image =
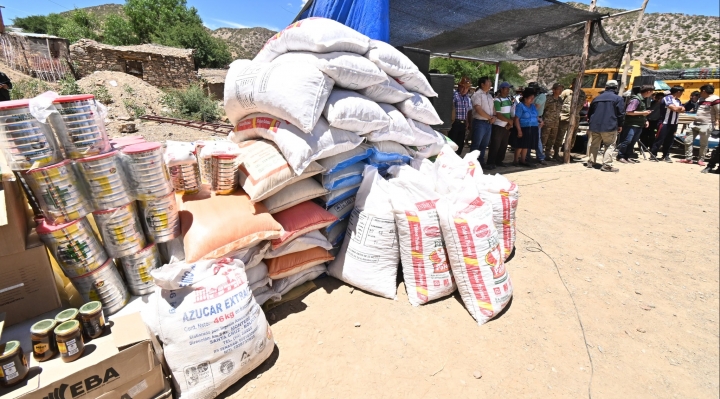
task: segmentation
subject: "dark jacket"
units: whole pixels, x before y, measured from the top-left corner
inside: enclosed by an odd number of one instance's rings
[[[644,127],[647,119],[645,115],[626,115],[624,121],[624,125],[630,127]],[[635,110],[635,112],[642,112],[648,110],[646,99],[642,97],[642,95],[638,94],[631,97],[631,101],[636,99],[638,102],[638,106]]]
[[[624,100],[612,90],[606,90],[592,100],[588,113],[589,123],[589,130],[593,132],[602,132],[617,131],[618,127],[623,125],[625,114]]]
[[[0,101],[9,101],[10,99],[10,94],[8,90],[13,88],[12,83],[7,75],[1,72],[0,73],[0,84],[4,84],[8,85],[8,89],[4,89],[0,89]]]

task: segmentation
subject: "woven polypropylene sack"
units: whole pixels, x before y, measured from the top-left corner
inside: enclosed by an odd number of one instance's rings
[[[391,77],[386,77],[386,80],[382,82],[357,91],[361,94],[376,102],[381,103],[393,104],[401,102],[412,97],[412,94],[409,92],[401,85]]]
[[[314,178],[322,184],[327,190],[336,190],[360,184],[362,180],[362,174],[364,170],[365,163],[359,162],[335,172],[327,174],[317,174]]]
[[[333,80],[312,65],[305,63],[293,63],[265,64],[244,60],[236,60],[230,66],[225,80],[224,99],[225,112],[230,121],[234,125],[246,116],[255,113],[267,113],[283,119],[296,126],[306,133],[310,133],[322,114],[323,109],[334,84]]]
[[[308,281],[314,280],[327,271],[325,264],[320,264],[304,270],[284,278],[274,280],[272,290],[279,295],[285,295],[294,288]]]
[[[326,102],[323,114],[331,126],[357,133],[358,134],[363,134],[378,130],[388,126],[390,122],[390,118],[387,114],[378,104],[364,96],[353,91],[346,90],[334,89]]]
[[[428,125],[439,125],[443,123],[434,107],[427,97],[418,93],[412,93],[414,96],[395,105],[407,118],[424,123]]]
[[[432,190],[413,181],[400,178],[396,178],[389,181],[392,204],[397,228],[400,252],[404,281],[410,303],[415,307],[451,294],[455,291],[456,287],[451,273],[441,232],[436,203],[441,197]]]
[[[237,123],[235,129],[229,134],[229,138],[238,143],[254,139],[265,139],[275,143],[287,162],[297,175],[301,175],[312,161],[325,158],[351,150],[362,143],[363,139],[354,133],[341,129],[331,127],[322,116],[309,134],[302,132],[295,126],[268,114],[254,114],[248,116]]]
[[[266,264],[261,261],[255,267],[251,268],[245,268],[246,274],[248,279],[248,283],[252,291],[262,286],[270,284],[270,279],[268,276],[268,268]]]
[[[366,166],[363,181],[356,197],[355,208],[351,215],[342,247],[337,257],[328,267],[329,274],[349,284],[377,295],[392,299],[396,299],[396,283],[398,263],[400,258],[395,222],[386,181],[378,174],[376,167]]]
[[[364,55],[371,61],[375,63],[388,75],[394,77],[400,77],[410,72],[418,71],[418,67],[404,54],[391,45],[387,43],[377,40],[370,40],[370,50]]]
[[[396,108],[389,104],[379,103],[378,105],[387,113],[390,118],[390,122],[388,126],[382,129],[368,133],[364,136],[369,142],[394,141],[401,144],[408,145],[414,144],[417,140],[414,132],[410,126],[405,116]]]
[[[318,163],[325,169],[324,173],[329,174],[334,173],[368,158],[372,153],[372,148],[368,145],[362,144],[352,150],[319,160]]]
[[[263,312],[251,293],[242,263],[236,260],[224,259],[198,262],[169,264],[152,271],[157,287],[142,312],[143,319],[163,344],[164,357],[172,374],[176,394],[183,399],[213,399],[258,366],[268,358],[274,349],[273,335]],[[217,339],[219,333],[224,339]]]
[[[419,71],[410,71],[399,77],[395,77],[396,81],[409,91],[419,93],[428,97],[437,97],[438,95],[434,90],[426,77]]]
[[[457,151],[458,147],[451,139],[439,132],[433,131],[437,141],[431,144],[416,146],[407,146],[413,158],[417,158],[424,159],[433,157],[439,154],[442,149],[445,145],[449,145],[455,151]],[[414,128],[418,128],[417,123]]]
[[[345,52],[350,52],[362,55],[368,51],[370,44],[370,38],[334,20],[313,17],[301,20],[290,25],[270,38],[253,60],[260,62],[270,62],[280,55],[290,51],[307,51],[316,53]]]
[[[344,188],[331,191],[327,194],[318,198],[318,200],[321,204],[327,208],[332,206],[344,200],[353,196],[357,193],[361,186],[361,183],[356,185]]]
[[[270,247],[270,241],[264,241],[254,246],[234,251],[227,255],[227,257],[239,260],[244,264],[246,270],[250,269],[258,265],[262,260]]]
[[[480,326],[499,314],[507,305],[512,297],[513,289],[509,274],[505,267],[499,242],[492,218],[492,207],[481,199],[471,180],[466,178],[466,187],[440,199],[437,204],[441,227],[453,275],[464,304]]]
[[[320,206],[310,201],[307,201],[280,212],[273,216],[283,228],[283,234],[278,238],[271,241],[272,249],[276,249],[311,231],[320,229],[329,225],[336,221],[336,217],[328,212]]]
[[[496,173],[496,175],[481,175],[481,183],[478,187],[481,196],[485,201],[490,203],[493,209],[493,221],[498,233],[499,241],[503,250],[504,260],[508,257],[513,250],[516,238],[516,213],[519,197],[519,190],[517,185],[503,176]]]
[[[329,190],[325,189],[320,183],[313,179],[304,179],[289,185],[278,192],[262,201],[270,214],[275,214],[298,204],[328,194]]]
[[[303,62],[312,64],[335,81],[335,86],[352,90],[357,90],[366,88],[386,81],[387,75],[379,69],[377,65],[366,58],[358,54],[346,52],[335,52],[322,54],[318,53],[302,52],[291,52],[280,55],[272,63],[288,62],[293,63],[298,63]]]
[[[267,260],[269,277],[273,279],[277,279],[284,278],[320,264],[330,261],[335,258],[326,249],[318,247],[314,247],[309,249],[285,255]]]
[[[410,161],[411,157],[409,152],[404,146],[393,141],[381,141],[379,142],[374,142],[370,143],[373,150],[372,154],[368,159],[368,163],[375,165],[385,163],[389,163],[402,162],[406,163]]]
[[[276,249],[268,251],[265,255],[266,260],[289,254],[306,250],[311,248],[318,247],[328,250],[332,249],[332,246],[325,236],[318,230],[313,230],[303,235]]]

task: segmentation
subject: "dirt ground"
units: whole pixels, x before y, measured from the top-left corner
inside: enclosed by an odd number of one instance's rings
[[[521,197],[517,214],[516,256],[508,265],[515,291],[509,310],[484,326],[478,326],[464,307],[457,294],[422,307],[411,307],[401,282],[396,302],[359,291],[328,276],[315,281],[319,289],[268,312],[278,345],[270,359],[222,395],[235,398],[464,398],[468,397],[543,398],[717,398],[719,387],[719,252],[719,180],[716,174],[701,174],[699,166],[645,162],[635,165],[620,165],[618,175],[587,169],[580,162],[508,174],[520,187]]]

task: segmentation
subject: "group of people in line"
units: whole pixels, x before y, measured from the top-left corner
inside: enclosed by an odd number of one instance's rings
[[[512,84],[502,82],[493,96],[490,77],[480,77],[475,94],[470,94],[472,83],[467,77],[462,77],[454,94],[452,124],[448,137],[458,145],[457,153],[462,155],[467,135],[470,135],[470,151],[479,150],[479,162],[486,171],[507,166],[504,162],[509,144],[514,150],[512,166],[536,167],[549,161],[564,162],[560,152],[567,136],[569,150],[575,145],[577,129],[568,134],[571,106],[575,85],[567,89],[561,84],[555,83],[549,92],[534,82],[523,88],[517,88],[515,96],[511,95]],[[640,162],[633,155],[636,144],[640,141],[650,148],[651,160],[672,162],[669,152],[676,135],[680,113],[694,113],[695,117],[684,140],[685,156],[681,163],[693,164],[693,140],[699,136],[700,144],[697,164],[706,167],[701,171],[708,174],[719,162],[717,149],[714,150],[708,163],[704,160],[711,132],[718,129],[720,121],[720,101],[712,85],[705,85],[691,95],[691,100],[684,104],[679,101],[685,89],[679,85],[664,93],[656,93],[653,86],[635,87],[627,100],[618,95],[618,81],[609,79],[603,92],[591,101],[587,115],[589,125],[586,167],[595,169],[601,145],[606,147],[600,165],[600,171],[618,173],[618,168],[613,167],[613,160],[623,164],[631,164]],[[582,90],[578,89],[578,115],[587,97]],[[535,161],[530,155],[535,151]],[[656,156],[662,150],[663,157]],[[571,158],[577,162],[581,158]]]

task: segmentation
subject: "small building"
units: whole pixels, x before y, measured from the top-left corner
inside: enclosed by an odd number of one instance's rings
[[[224,89],[225,81],[228,70],[226,69],[199,69],[198,72],[199,77],[203,83],[203,86],[207,94],[219,100],[223,100],[224,96]]]
[[[99,43],[93,40],[81,39],[70,46],[71,59],[76,63],[76,73],[81,77],[103,70],[124,72],[137,77],[154,86],[168,88],[183,88],[198,80],[193,57],[195,50],[148,44],[129,46],[113,46]]]
[[[11,28],[4,33],[0,34],[0,47],[2,47],[2,54],[0,58],[12,69],[17,70],[31,76],[47,81],[55,81],[61,79],[69,70],[69,40],[51,35],[25,32]]]

